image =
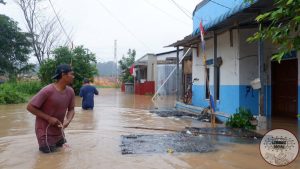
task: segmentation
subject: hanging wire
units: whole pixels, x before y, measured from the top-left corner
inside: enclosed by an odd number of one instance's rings
[[[191,15],[192,17],[192,14],[182,7],[177,3],[173,0],[168,0],[170,1],[181,11],[189,18],[192,19]]]
[[[138,41],[145,47],[150,51],[152,51],[150,47],[147,45],[141,40],[128,28],[127,27],[123,22],[120,21],[122,20],[119,20],[106,6],[99,0],[95,0],[101,5],[102,8],[106,10],[106,12],[118,22],[128,33]]]
[[[73,47],[73,43],[71,39],[64,28],[61,21],[60,20],[56,11],[53,5],[51,0],[49,0],[49,2],[54,13],[63,31],[68,40]]]
[[[190,24],[188,24],[188,23],[177,18],[171,15],[164,10],[160,8],[151,2],[147,1],[149,0],[144,0],[147,4],[158,10],[171,18],[177,21],[186,24],[184,25],[189,25],[190,26]]]
[[[223,7],[228,9],[232,9],[231,8],[224,5],[220,3],[216,2],[213,0],[208,0],[211,2]]]

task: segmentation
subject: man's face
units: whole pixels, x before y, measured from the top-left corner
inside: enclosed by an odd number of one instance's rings
[[[75,76],[74,77],[74,73],[72,70],[71,72],[65,73],[63,73],[62,78],[63,80],[64,78],[64,81],[68,84],[72,84],[73,81]]]

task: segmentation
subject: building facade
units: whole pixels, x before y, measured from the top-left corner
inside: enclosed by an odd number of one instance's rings
[[[192,56],[192,79],[200,79],[193,83],[192,91],[193,95],[192,100],[192,105],[200,107],[209,107],[209,100],[208,89],[214,97],[216,109],[215,111],[230,114],[234,114],[239,107],[250,109],[252,114],[265,116],[269,118],[277,116],[296,119],[299,111],[299,105],[300,101],[299,94],[300,79],[298,66],[300,54],[296,51],[284,57],[280,64],[276,61],[272,61],[272,56],[278,52],[277,47],[268,42],[249,42],[246,40],[258,30],[258,25],[254,20],[257,14],[270,10],[273,6],[273,1],[269,0],[256,0],[253,4],[247,3],[242,0],[233,1],[219,0],[214,1],[224,6],[221,6],[208,0],[204,0],[197,5],[193,13],[193,34],[173,44],[171,44],[175,47],[181,46],[193,49]],[[199,25],[202,20],[205,31],[205,51],[203,51],[199,33]],[[207,66],[206,71],[203,59],[204,52],[207,58],[206,62]],[[259,90],[253,85],[262,85]],[[207,77],[209,80],[209,85],[205,84]]]

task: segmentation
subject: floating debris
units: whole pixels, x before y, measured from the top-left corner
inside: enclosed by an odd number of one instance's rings
[[[184,133],[188,131],[192,133],[192,135],[197,136],[207,135],[212,136],[219,136],[220,139],[221,137],[220,141],[226,142],[245,143],[259,143],[263,136],[263,135],[256,133],[256,132],[244,129],[232,128],[223,127],[211,128],[204,128],[190,127],[186,127]]]
[[[202,153],[207,152],[211,152],[216,150],[215,146],[203,137],[194,136],[181,133],[173,133],[169,134],[149,135],[134,135],[137,137],[129,136],[131,137],[125,136],[121,136],[122,143],[120,144],[122,154],[137,154],[154,153],[158,153],[191,152],[200,152]]]
[[[166,110],[157,109],[155,110],[150,110],[150,113],[154,113],[161,117],[179,117],[177,118],[184,117],[189,117],[195,119],[199,121],[206,122],[210,122],[211,116],[207,111],[209,109],[205,109],[200,113],[199,114],[195,113],[187,112],[174,109]],[[216,120],[217,123],[221,123],[222,122],[217,119]]]
[[[186,130],[180,132],[164,134],[148,135],[127,135],[121,136],[122,143],[120,144],[122,154],[134,154],[157,153],[169,153],[179,152],[195,152],[202,153],[216,151],[218,147],[233,143],[248,144],[258,144],[263,136],[252,131],[242,129],[224,128],[226,127],[218,128],[204,128],[186,127]]]
[[[174,150],[170,148],[168,149],[167,150],[168,155],[169,154],[173,154],[174,152]]]
[[[201,122],[210,122],[211,120],[211,114],[209,113],[208,112],[209,109],[203,109],[203,111],[198,113],[195,113],[184,111],[179,110],[175,109],[157,109],[153,110],[150,110],[150,113],[154,113],[161,117],[177,117],[179,118],[184,117],[188,117],[192,118]],[[223,123],[217,117],[216,119],[216,123]]]
[[[188,134],[193,134],[188,130],[185,132]]]

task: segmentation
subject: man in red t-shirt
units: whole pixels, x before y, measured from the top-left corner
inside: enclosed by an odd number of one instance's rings
[[[52,79],[56,79],[56,82],[46,86],[37,93],[32,99],[27,106],[27,110],[36,116],[35,130],[39,146],[39,150],[45,153],[54,152],[57,147],[61,147],[66,141],[64,137],[63,128],[67,127],[73,118],[74,114],[75,98],[74,90],[69,86],[73,81],[74,77],[74,73],[69,65],[65,64],[62,64],[57,67],[55,75]]]

